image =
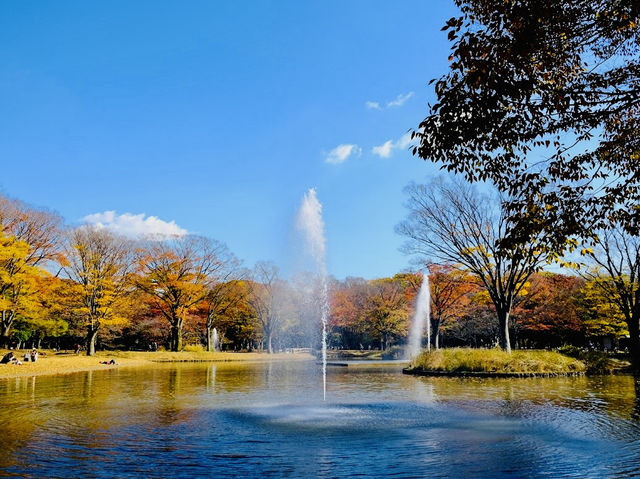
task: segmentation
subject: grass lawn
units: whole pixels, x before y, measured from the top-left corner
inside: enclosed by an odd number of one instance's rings
[[[458,374],[469,373],[503,375],[549,375],[580,374],[585,372],[586,367],[583,362],[556,352],[541,350],[515,350],[510,354],[498,349],[451,348],[424,352],[414,359],[405,372],[416,374],[428,374],[428,372]]]
[[[60,353],[50,350],[43,350],[36,363],[26,362],[21,365],[7,364],[0,364],[0,379],[6,378],[25,377],[52,374],[58,374],[123,367],[152,366],[158,363],[173,362],[260,361],[285,360],[311,360],[313,356],[301,353],[289,354],[284,353],[272,354],[254,352],[250,353],[188,351],[176,352],[161,351],[153,352],[119,351],[101,351],[92,356],[87,356],[82,354],[76,355],[72,353]],[[18,350],[13,353],[22,361],[24,353],[31,350]],[[109,362],[112,358],[116,361],[117,365],[101,364],[104,360]],[[0,358],[9,351],[0,349]]]

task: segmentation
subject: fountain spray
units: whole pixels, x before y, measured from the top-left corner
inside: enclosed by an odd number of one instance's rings
[[[328,284],[326,266],[326,242],[324,234],[324,223],[322,217],[322,206],[317,198],[315,188],[311,188],[304,196],[297,218],[296,224],[298,229],[303,232],[307,249],[314,261],[316,272],[320,278],[320,312],[322,327],[322,365],[323,387],[323,399],[326,399],[326,379],[327,357],[327,323],[329,311],[328,290]]]
[[[428,274],[423,273],[423,280],[417,297],[415,311],[412,321],[409,337],[409,347],[407,355],[408,359],[413,359],[420,353],[423,334],[426,326],[427,338],[427,351],[430,351],[430,339],[431,335],[430,326],[430,287]]]

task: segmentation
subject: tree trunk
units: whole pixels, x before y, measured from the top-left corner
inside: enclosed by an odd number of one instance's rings
[[[0,346],[7,348],[10,346],[10,338],[9,334],[15,315],[15,313],[9,310],[2,311],[0,326]]]
[[[499,327],[500,343],[500,347],[509,354],[511,351],[511,347],[509,335],[509,310],[505,308],[506,309],[498,309],[497,312]]]
[[[179,325],[175,325],[171,327],[171,331],[170,346],[171,351],[176,352],[180,351],[182,348],[182,331]]]
[[[89,326],[87,329],[86,344],[86,352],[87,356],[93,356],[95,353],[95,347],[96,339],[98,331],[98,327]]]

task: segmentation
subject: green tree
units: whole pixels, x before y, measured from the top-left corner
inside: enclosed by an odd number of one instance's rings
[[[561,253],[572,235],[590,237],[594,228],[606,228],[614,219],[630,233],[638,232],[640,223],[640,104],[640,2],[624,0],[454,0],[462,14],[449,20],[444,27],[452,44],[448,73],[434,81],[437,100],[415,134],[420,142],[414,151],[423,159],[442,163],[447,170],[462,173],[471,181],[492,181],[501,191],[509,193],[509,210],[517,227],[509,231],[509,239],[517,241],[545,229],[549,236],[545,246]]]

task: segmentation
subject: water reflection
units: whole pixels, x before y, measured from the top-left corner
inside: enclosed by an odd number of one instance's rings
[[[150,369],[116,369],[47,377],[0,380],[0,451],[0,475],[78,477],[157,477],[219,474],[241,476],[350,476],[356,474],[388,476],[459,475],[562,475],[580,477],[640,474],[640,380],[627,376],[538,379],[484,379],[420,378],[401,375],[399,367],[369,369],[345,368],[330,371],[327,403],[323,402],[319,368],[311,363],[169,364]]]
[[[640,422],[640,375],[636,375],[634,378],[635,396],[635,407],[632,414],[632,418],[636,421]]]

